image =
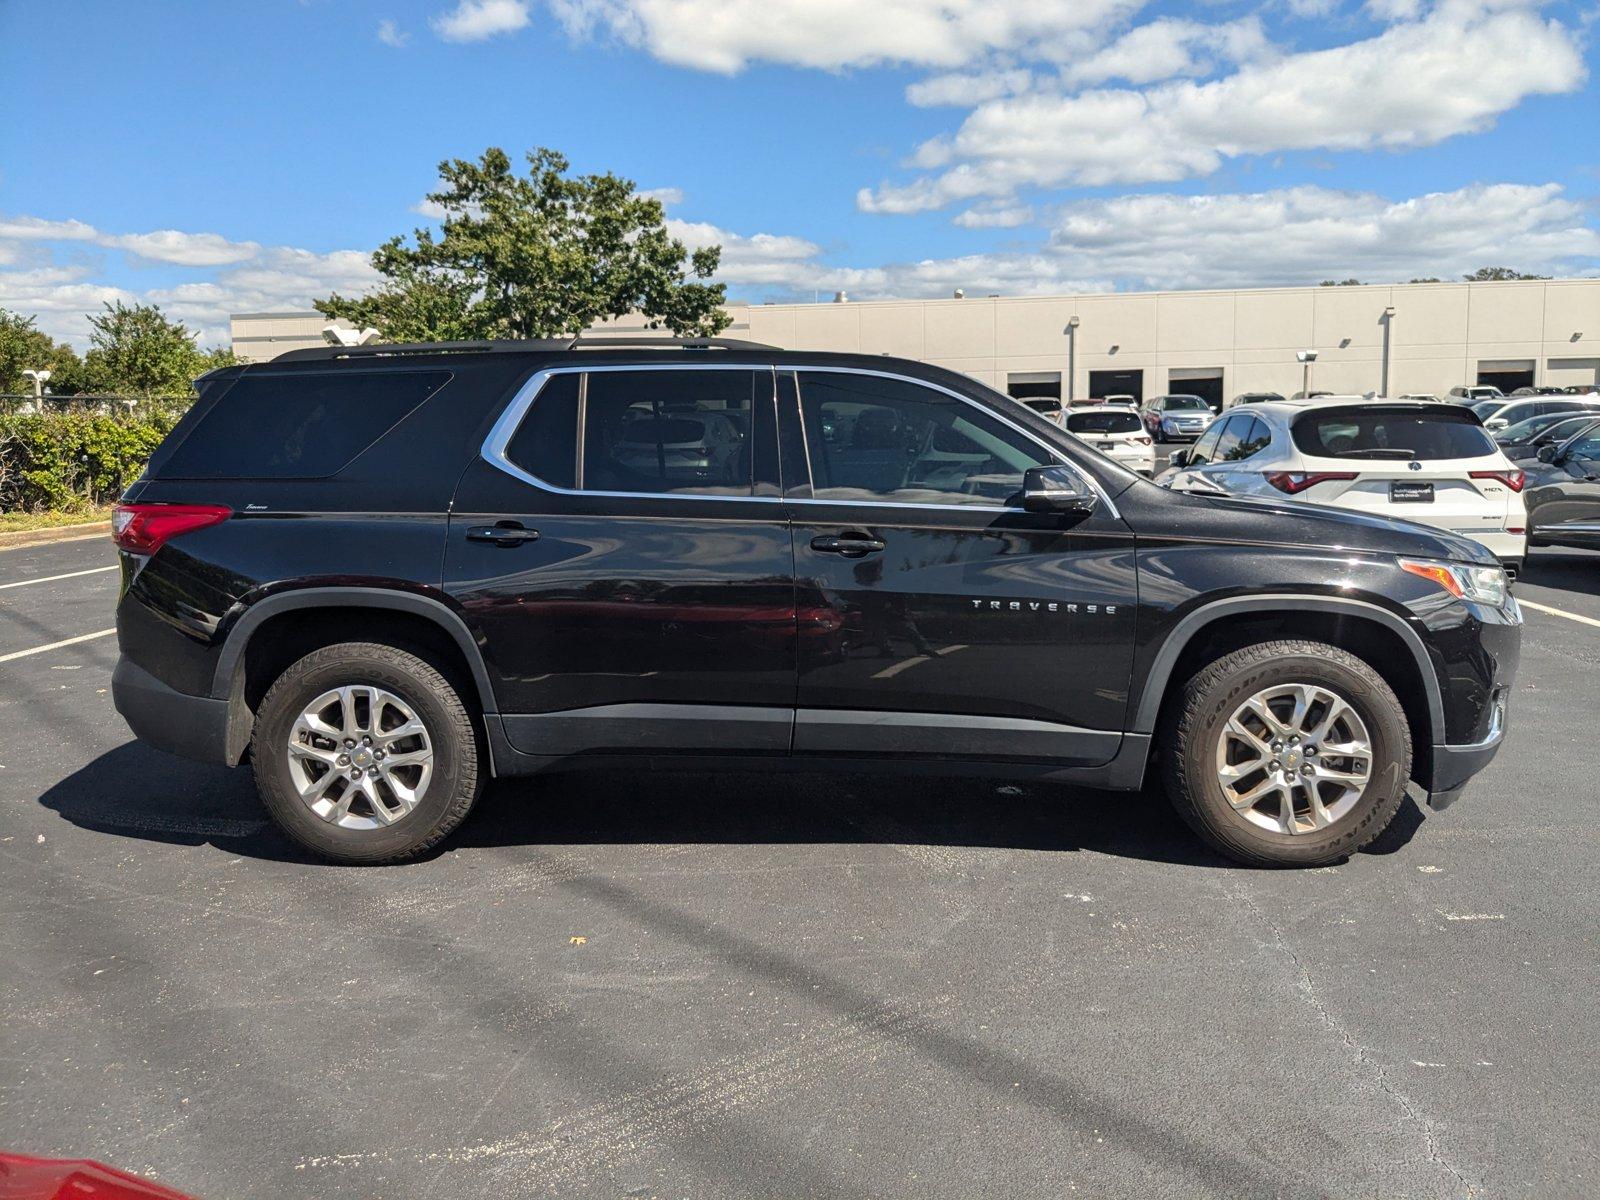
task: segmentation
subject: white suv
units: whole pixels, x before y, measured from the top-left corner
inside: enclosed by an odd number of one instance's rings
[[[1148,476],[1154,475],[1156,457],[1152,436],[1147,432],[1137,411],[1130,407],[1108,404],[1072,411],[1065,416],[1065,427],[1068,433],[1128,468]]]
[[[1297,500],[1412,521],[1471,536],[1497,554],[1514,573],[1526,554],[1526,511],[1522,493],[1524,473],[1512,465],[1468,409],[1438,403],[1323,399],[1314,405],[1265,403],[1224,416],[1188,451],[1178,450],[1158,483],[1178,490]]]

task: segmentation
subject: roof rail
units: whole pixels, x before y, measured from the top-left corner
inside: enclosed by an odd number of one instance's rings
[[[687,349],[714,349],[770,351],[782,349],[774,345],[747,340],[716,337],[666,337],[642,335],[634,336],[580,336],[572,340],[570,349],[647,348],[663,347]]]
[[[273,362],[319,361],[429,354],[470,353],[518,353],[600,349],[675,348],[679,349],[778,350],[777,346],[745,340],[711,337],[641,337],[577,336],[552,339],[453,341],[314,347],[287,351],[274,357]]]

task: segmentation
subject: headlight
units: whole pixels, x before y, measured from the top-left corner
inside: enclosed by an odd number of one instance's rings
[[[1474,565],[1424,560],[1400,559],[1400,566],[1407,572],[1433,581],[1457,598],[1497,607],[1505,605],[1508,593],[1508,580],[1505,571],[1499,566]]]

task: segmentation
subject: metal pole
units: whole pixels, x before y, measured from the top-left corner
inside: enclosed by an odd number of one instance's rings
[[[1075,398],[1076,354],[1076,333],[1081,319],[1075,314],[1068,319],[1066,327],[1068,342],[1066,404],[1070,405]]]
[[[1386,399],[1389,395],[1392,323],[1395,313],[1395,309],[1391,306],[1386,308],[1383,317],[1384,335],[1380,395]]]
[[[1309,383],[1311,363],[1307,360],[1303,365],[1302,399],[1310,399],[1310,392]]]

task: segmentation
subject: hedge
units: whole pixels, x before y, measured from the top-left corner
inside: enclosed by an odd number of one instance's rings
[[[0,511],[81,511],[113,503],[135,478],[181,415],[175,411],[159,409],[134,415],[87,413],[54,413],[0,416]]]

